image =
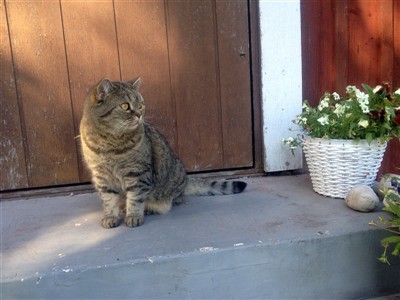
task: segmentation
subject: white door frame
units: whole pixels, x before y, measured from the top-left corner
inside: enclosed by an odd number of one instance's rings
[[[263,131],[263,150],[264,170],[268,172],[297,169],[302,168],[302,154],[300,149],[295,150],[295,156],[291,153],[288,146],[282,146],[282,139],[296,134],[288,130],[295,127],[292,121],[295,116],[301,112],[302,106],[301,30],[300,15],[300,0],[260,0],[259,4],[260,18],[261,52],[261,83]]]

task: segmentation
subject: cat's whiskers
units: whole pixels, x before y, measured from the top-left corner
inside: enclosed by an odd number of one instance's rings
[[[118,129],[119,132],[121,132],[120,137],[122,137],[126,132],[129,128],[138,123],[138,120],[136,120],[132,118],[126,120],[121,123]]]
[[[123,122],[121,128],[123,125],[123,129],[121,135],[121,136],[125,135],[125,134],[128,129],[130,124],[128,123],[130,122],[126,122],[129,120]]]

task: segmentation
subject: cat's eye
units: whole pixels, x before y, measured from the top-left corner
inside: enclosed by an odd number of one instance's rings
[[[142,102],[139,101],[138,104],[138,109],[142,109]]]
[[[129,110],[130,107],[128,103],[124,103],[119,106],[125,111]]]

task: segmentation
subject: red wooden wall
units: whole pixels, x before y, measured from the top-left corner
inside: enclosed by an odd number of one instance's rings
[[[400,87],[400,0],[302,0],[301,5],[302,31],[303,71],[303,96],[313,104],[317,103],[323,92],[328,91],[344,92],[347,85],[359,85],[364,82],[374,87],[384,81],[391,81],[393,89]],[[392,139],[385,154],[380,173],[394,172],[399,173],[400,161],[400,142]]]

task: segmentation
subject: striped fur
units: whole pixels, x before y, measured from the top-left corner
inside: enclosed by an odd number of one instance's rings
[[[145,213],[167,213],[173,205],[182,204],[184,195],[222,195],[242,192],[246,188],[246,183],[239,181],[209,181],[202,179],[188,179],[183,164],[176,156],[166,140],[157,129],[144,122],[145,106],[144,100],[138,90],[140,78],[129,81],[118,81],[114,82],[104,79],[91,90],[85,101],[80,128],[80,134],[83,156],[92,176],[92,181],[103,203],[104,217],[101,222],[102,226],[106,228],[112,228],[120,225],[121,217],[125,214],[125,224],[130,227],[140,226],[143,222]]]

